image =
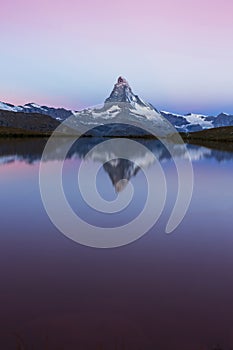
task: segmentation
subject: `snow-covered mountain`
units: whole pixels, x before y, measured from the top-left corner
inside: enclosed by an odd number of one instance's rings
[[[102,124],[106,124],[106,120],[115,123],[110,125],[104,125],[91,132],[92,135],[99,136],[113,136],[118,135],[129,136],[145,136],[146,132],[137,128],[142,125],[150,129],[156,128],[156,132],[161,136],[172,133],[172,129],[166,121],[169,121],[176,130],[180,132],[188,133],[225,126],[233,126],[233,115],[222,113],[216,116],[208,116],[192,113],[184,115],[176,114],[165,111],[159,111],[150,104],[145,102],[134,93],[128,83],[123,77],[119,77],[110,95],[101,107],[89,108],[77,112],[60,108],[56,108],[43,106],[33,103],[29,103],[22,106],[17,106],[7,103],[0,102],[0,112],[5,111],[27,113],[37,113],[49,116],[60,121],[66,120],[69,116],[75,116],[75,122],[76,126],[81,128],[86,125],[93,127]],[[134,125],[133,130],[131,125],[120,124],[127,121]]]
[[[101,106],[87,109],[75,113],[75,126],[77,130],[81,130],[88,126],[89,128],[94,127],[97,128],[91,130],[86,134],[93,136],[129,136],[142,137],[151,134],[151,131],[156,131],[156,135],[159,137],[167,136],[175,133],[175,129],[171,125],[151,104],[145,102],[133,93],[127,81],[123,78],[119,77],[110,95]]]
[[[19,106],[15,106],[11,104],[2,102],[0,102],[0,110],[8,111],[17,112],[21,112],[23,107]]]
[[[13,112],[34,113],[42,114],[51,116],[51,117],[61,121],[64,120],[76,112],[69,110],[67,110],[63,108],[58,108],[43,106],[41,106],[35,103],[29,103],[22,106],[15,106],[11,104],[7,103],[0,102],[0,110],[10,111]]]
[[[222,113],[216,116],[208,116],[197,114],[192,113],[184,115],[175,114],[164,111],[159,112],[180,132],[193,132],[200,131],[206,129],[215,128],[225,126],[233,126],[233,115]]]

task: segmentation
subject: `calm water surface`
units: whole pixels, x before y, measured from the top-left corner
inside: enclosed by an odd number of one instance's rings
[[[140,239],[131,244],[115,249],[94,249],[71,241],[54,227],[46,213],[41,200],[39,188],[39,167],[40,157],[46,140],[40,139],[0,140],[0,182],[1,186],[0,209],[1,226],[0,237],[0,349],[23,349],[144,349],[165,350],[176,349],[183,350],[220,349],[233,349],[233,153],[196,146],[188,146],[194,167],[194,191],[192,201],[186,216],[178,228],[170,235],[165,234],[165,227],[175,201],[177,190],[177,177],[173,160],[158,141],[143,141],[160,161],[167,179],[168,195],[164,211],[155,226]],[[71,207],[85,220],[96,225],[109,227],[126,223],[140,213],[145,202],[147,188],[144,173],[131,162],[121,159],[114,163],[106,163],[109,154],[91,153],[87,161],[87,187],[90,173],[96,162],[103,164],[97,176],[97,188],[104,199],[113,200],[117,192],[126,190],[119,187],[118,182],[122,177],[131,180],[136,192],[129,207],[119,214],[109,215],[97,214],[84,202],[78,189],[77,178],[78,168],[83,157],[100,140],[86,139],[74,145],[64,164],[63,179],[64,190]],[[141,159],[143,165],[153,172],[154,166],[146,154],[132,156]],[[48,165],[59,161],[59,148],[57,154],[48,159]],[[177,157],[182,160],[183,155],[177,146]],[[54,175],[51,169],[51,184]]]

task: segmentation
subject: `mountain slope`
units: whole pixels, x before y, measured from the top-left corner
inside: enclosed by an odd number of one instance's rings
[[[227,126],[225,127],[220,127],[203,130],[193,133],[185,133],[181,134],[184,140],[191,140],[189,141],[195,140],[218,141],[225,142],[229,141],[233,142],[233,126]]]
[[[37,113],[28,114],[20,112],[14,112],[7,110],[2,110],[0,113],[0,134],[3,135],[9,134],[16,135],[21,135],[26,134],[30,135],[37,134],[43,134],[48,135],[61,123],[47,115],[41,115]]]

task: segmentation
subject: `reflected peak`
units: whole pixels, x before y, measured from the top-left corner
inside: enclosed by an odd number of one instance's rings
[[[124,190],[132,176],[135,176],[140,169],[140,167],[136,165],[135,164],[135,163],[129,160],[119,158],[105,163],[103,166],[105,170],[108,174],[114,187],[116,192],[118,193]]]

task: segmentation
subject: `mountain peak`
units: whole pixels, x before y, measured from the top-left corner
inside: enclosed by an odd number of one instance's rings
[[[129,85],[126,79],[121,76],[120,75],[117,81],[118,86],[120,84],[125,84],[129,86]]]
[[[143,101],[140,100],[138,96],[134,94],[126,79],[121,76],[119,76],[110,95],[105,101],[105,103],[121,103],[123,102],[133,104],[137,103],[143,105],[145,105]]]

